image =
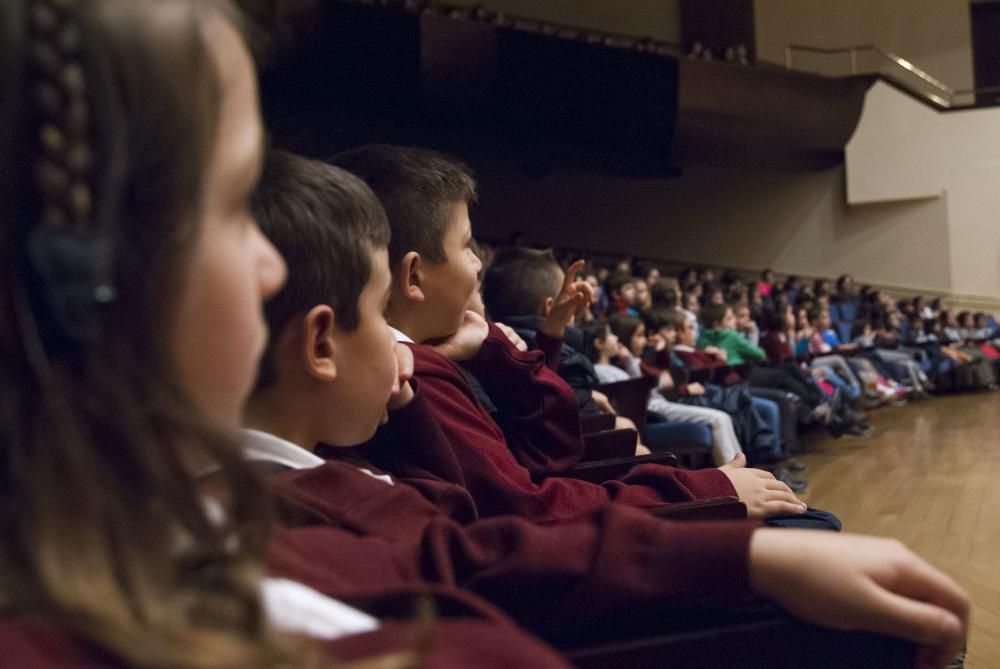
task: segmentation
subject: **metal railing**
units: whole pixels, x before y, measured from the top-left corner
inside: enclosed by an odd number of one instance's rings
[[[938,107],[945,109],[965,108],[983,104],[1000,104],[1000,86],[996,86],[967,89],[955,89],[918,67],[908,60],[874,45],[862,45],[838,48],[825,48],[796,44],[790,44],[785,47],[785,67],[790,70],[803,68],[794,66],[794,53],[806,53],[824,56],[846,56],[848,60],[848,70],[850,75],[878,73],[882,74]],[[885,71],[883,67],[863,68],[859,66],[859,56],[875,56],[882,66],[889,65],[889,70]],[[992,101],[985,103],[980,99],[987,96],[992,96]],[[914,79],[920,84],[914,86]]]

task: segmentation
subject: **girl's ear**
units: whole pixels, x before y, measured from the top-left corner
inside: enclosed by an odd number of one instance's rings
[[[419,302],[425,299],[423,288],[423,266],[422,259],[419,253],[414,250],[406,254],[400,262],[395,279],[397,289],[404,298]]]
[[[317,305],[310,310],[304,318],[304,334],[301,351],[306,371],[309,376],[320,381],[328,382],[333,380],[337,377],[336,348],[334,340],[335,324],[335,313],[332,307],[325,305]]]

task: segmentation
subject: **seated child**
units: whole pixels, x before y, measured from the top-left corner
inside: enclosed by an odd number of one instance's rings
[[[751,343],[736,330],[737,323],[734,311],[730,306],[723,304],[714,305],[710,304],[702,308],[700,315],[702,330],[697,342],[697,347],[703,349],[707,347],[716,347],[725,351],[727,364],[734,366],[742,365],[748,362],[761,362],[766,359],[766,355],[760,347]]]
[[[574,522],[542,527],[516,518],[498,517],[458,526],[410,491],[406,484],[362,463],[361,468],[346,461],[321,461],[309,452],[319,442],[341,447],[366,438],[388,416],[388,427],[400,421],[399,434],[433,429],[422,381],[410,379],[410,346],[394,345],[382,314],[391,279],[383,245],[385,221],[366,206],[339,207],[331,217],[324,208],[265,207],[270,198],[295,201],[306,182],[283,180],[270,163],[258,200],[264,225],[289,256],[290,282],[267,309],[271,333],[262,379],[247,409],[251,457],[285,465],[274,483],[286,502],[301,510],[295,525],[282,533],[280,566],[334,592],[364,590],[365,581],[459,585],[475,590],[539,632],[568,626],[586,615],[638,603],[700,601],[709,596],[714,605],[742,602],[752,590],[777,600],[780,605],[816,623],[919,636],[933,658],[950,658],[964,635],[967,601],[958,587],[894,543],[856,536],[759,528],[750,523],[671,523],[614,503]],[[353,182],[341,172],[317,165],[311,190],[325,198],[366,198],[364,190],[338,188]],[[887,594],[913,592],[918,582],[926,603],[907,597],[907,614],[896,613]],[[368,279],[361,284],[327,270],[336,267],[353,267]],[[298,229],[277,221],[288,214],[305,218]],[[934,619],[924,633],[917,610]],[[883,582],[878,575],[892,565],[895,578]]]
[[[646,410],[668,421],[677,422],[690,422],[708,425],[712,432],[712,456],[718,466],[731,461],[743,452],[733,426],[732,419],[724,412],[705,407],[694,407],[668,401],[657,389],[652,389]],[[595,370],[603,383],[611,383],[641,376],[638,359],[627,346],[622,345],[607,321],[597,321],[587,326],[589,344],[588,353],[593,361]],[[661,387],[673,388],[673,382],[668,374],[661,376]],[[698,387],[693,387],[691,392],[698,392]]]
[[[622,480],[598,485],[554,476],[536,484],[523,466],[519,465],[501,430],[477,400],[456,360],[475,374],[489,396],[511,415],[533,416],[557,437],[580,439],[575,398],[558,376],[546,368],[540,352],[519,352],[498,328],[469,318],[465,310],[474,291],[480,263],[468,247],[472,236],[467,205],[475,195],[475,184],[466,167],[428,150],[386,146],[368,146],[338,156],[335,162],[366,180],[385,207],[392,230],[389,255],[393,278],[386,314],[400,341],[407,342],[415,358],[414,377],[427,396],[436,421],[444,435],[450,457],[460,465],[461,484],[470,491],[481,515],[514,514],[545,521],[577,517],[614,500],[645,507],[700,498],[733,495],[730,469],[716,469],[688,472],[656,465],[639,466]],[[394,475],[406,474],[421,456],[387,433],[376,435],[375,446],[398,452],[391,468]],[[442,479],[459,482],[452,474],[439,473]],[[539,388],[538,379],[547,378],[547,386]]]

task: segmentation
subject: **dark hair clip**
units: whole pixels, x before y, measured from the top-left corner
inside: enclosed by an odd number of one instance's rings
[[[31,231],[28,245],[30,261],[44,284],[42,296],[48,305],[52,319],[65,337],[82,342],[94,342],[102,335],[102,307],[116,300],[116,292],[111,280],[111,270],[113,259],[113,245],[108,237],[91,232],[83,233],[68,228],[56,229],[46,226],[40,226]]]

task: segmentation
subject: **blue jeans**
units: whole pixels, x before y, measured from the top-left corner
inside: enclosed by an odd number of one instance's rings
[[[778,404],[771,400],[759,397],[752,397],[752,409],[756,416],[770,428],[775,436],[774,441],[769,453],[769,456],[778,461],[784,457],[784,450],[781,438],[781,419],[780,410]]]

